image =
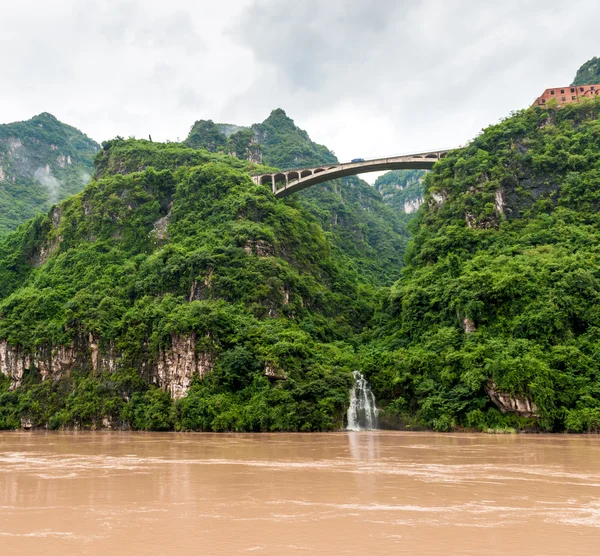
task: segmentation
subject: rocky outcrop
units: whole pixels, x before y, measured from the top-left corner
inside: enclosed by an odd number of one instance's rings
[[[56,379],[68,374],[75,368],[86,369],[93,373],[112,372],[118,370],[121,360],[120,356],[111,345],[100,348],[101,341],[92,335],[86,338],[80,338],[69,346],[57,346],[38,349],[33,353],[25,353],[19,346],[11,346],[4,340],[0,341],[0,373],[10,378],[11,390],[21,386],[25,373],[30,370],[36,370],[43,380]],[[195,375],[202,377],[212,370],[214,363],[214,356],[209,352],[196,353],[196,335],[173,336],[171,347],[160,352],[156,362],[147,362],[142,365],[141,372],[147,373],[151,381],[170,393],[176,400],[185,396]]]
[[[279,368],[274,364],[270,362],[265,362],[265,376],[270,379],[274,381],[283,380],[287,380],[287,374],[283,370]]]
[[[417,211],[424,202],[423,196],[419,196],[419,197],[405,201],[403,207],[403,211],[407,214],[411,214]]]
[[[514,413],[520,416],[527,417],[539,417],[539,412],[538,407],[530,400],[523,396],[515,396],[503,392],[499,392],[495,383],[489,382],[486,386],[486,391],[492,402],[504,413]]]
[[[470,318],[466,317],[463,320],[463,326],[465,333],[473,333],[477,331],[476,326],[474,322]]]
[[[244,244],[244,249],[248,255],[256,255],[260,257],[266,257],[274,255],[274,247],[267,242],[263,240],[249,240]]]
[[[174,399],[179,399],[185,396],[195,376],[203,377],[212,370],[214,363],[212,353],[196,353],[196,336],[174,336],[172,338],[171,348],[160,353],[157,365],[155,381],[161,388],[169,392]]]
[[[167,239],[168,235],[167,230],[168,230],[168,226],[170,219],[170,211],[169,213],[155,222],[153,228],[152,234],[154,235],[155,239],[159,241],[163,241]]]
[[[22,353],[17,347],[11,346],[3,339],[0,343],[0,372],[9,378],[11,382],[10,386],[11,390],[20,386],[21,385],[25,370],[30,368],[31,361],[29,356]]]
[[[62,240],[62,235],[57,235],[45,241],[32,256],[30,261],[32,266],[36,268],[45,264],[48,260],[57,250]],[[60,224],[62,217],[62,210],[58,207],[54,207],[50,214],[53,230],[57,230]]]

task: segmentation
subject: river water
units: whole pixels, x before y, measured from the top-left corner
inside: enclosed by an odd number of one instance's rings
[[[600,437],[528,435],[483,435],[377,432],[322,434],[273,434],[255,435],[89,432],[74,433],[26,432],[0,433],[0,554],[91,555],[369,554],[578,555],[600,553]]]

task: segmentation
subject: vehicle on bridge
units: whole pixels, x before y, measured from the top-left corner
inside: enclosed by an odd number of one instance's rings
[[[351,163],[361,163],[366,161],[362,158],[355,158],[351,160]]]

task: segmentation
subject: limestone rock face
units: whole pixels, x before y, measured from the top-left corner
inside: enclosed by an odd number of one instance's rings
[[[248,255],[255,255],[259,257],[268,257],[274,255],[274,247],[267,242],[263,240],[259,240],[253,241],[249,240],[244,244],[244,249]]]
[[[10,378],[12,390],[21,386],[25,372],[31,369],[39,370],[42,380],[57,379],[69,373],[75,368],[86,369],[94,373],[116,371],[119,367],[121,358],[112,345],[100,349],[100,340],[90,334],[88,338],[82,339],[68,346],[55,346],[38,349],[33,353],[26,353],[19,347],[10,345],[4,340],[0,340],[0,373]],[[210,353],[196,353],[196,335],[173,336],[172,345],[169,349],[161,351],[156,362],[144,362],[141,370],[149,376],[150,381],[171,394],[174,399],[180,399],[186,395],[194,376],[204,377],[214,367],[214,356]]]
[[[194,334],[190,336],[173,336],[171,349],[161,352],[157,365],[156,382],[163,389],[170,392],[173,399],[179,399],[185,396],[195,375],[202,377],[212,370],[214,364],[212,355],[208,353],[196,354],[196,338]]]
[[[466,317],[463,320],[463,326],[465,333],[472,333],[476,332],[476,325],[470,318]]]
[[[9,345],[6,341],[2,340],[0,343],[0,372],[11,379],[11,390],[20,386],[24,375],[24,371],[30,367],[30,357],[22,354],[18,348]]]
[[[506,393],[499,392],[495,383],[491,382],[486,387],[486,391],[493,403],[504,413],[514,413],[520,416],[527,417],[535,417],[539,416],[538,408],[532,401],[525,397],[521,396],[512,396]]]

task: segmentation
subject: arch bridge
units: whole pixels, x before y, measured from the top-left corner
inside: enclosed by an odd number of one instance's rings
[[[351,162],[325,165],[309,168],[287,170],[278,172],[253,176],[254,183],[261,185],[270,185],[276,198],[282,198],[299,191],[327,181],[343,177],[378,171],[416,169],[430,170],[435,163],[446,155],[450,151],[447,149],[438,151],[364,160],[362,159]]]

